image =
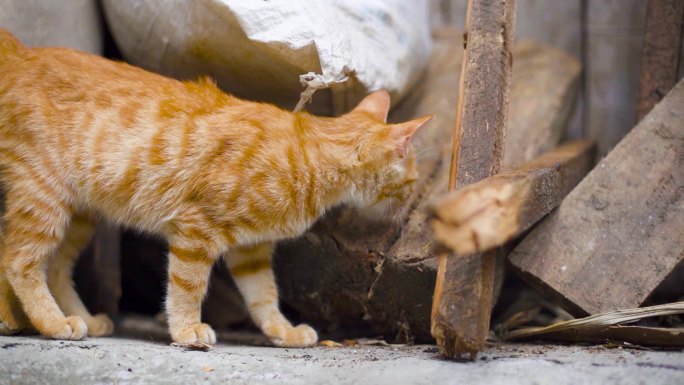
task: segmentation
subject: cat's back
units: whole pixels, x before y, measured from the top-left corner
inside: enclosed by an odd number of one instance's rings
[[[97,134],[100,127],[109,127],[114,141],[128,130],[130,135],[143,135],[154,127],[138,124],[138,116],[149,116],[164,95],[182,92],[184,88],[183,83],[119,62],[112,61],[98,56],[66,48],[27,48],[7,31],[0,29],[0,136],[6,139],[10,136],[17,140],[32,138],[37,147],[53,144],[63,136],[73,139],[73,146],[80,146],[92,136]]]
[[[119,175],[122,167],[138,161],[134,156],[147,151],[160,127],[158,123],[159,102],[168,94],[187,94],[182,82],[151,73],[123,63],[111,61],[98,56],[64,48],[29,48],[24,46],[7,31],[0,29],[0,180],[29,170],[31,178],[58,181],[68,186],[79,186],[79,190],[89,194],[98,189],[90,182],[96,174],[110,179]]]
[[[79,91],[83,98],[102,96],[106,94],[112,96],[125,96],[133,94],[138,98],[152,96],[163,89],[178,88],[182,85],[178,81],[158,75],[124,63],[114,61],[92,54],[66,48],[26,48],[6,31],[0,29],[0,72],[3,76],[0,82],[3,86],[0,91],[12,91],[19,92],[29,90],[33,92],[46,92],[48,97],[60,96],[59,93]]]

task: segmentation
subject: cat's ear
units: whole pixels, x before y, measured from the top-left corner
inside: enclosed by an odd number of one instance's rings
[[[412,138],[419,128],[432,119],[435,115],[428,115],[406,122],[392,125],[391,128],[392,131],[391,136],[395,143],[397,153],[402,157],[406,156],[409,144]]]
[[[375,118],[383,122],[386,122],[390,106],[390,96],[388,92],[384,90],[378,90],[366,96],[353,111],[362,111],[371,114]]]

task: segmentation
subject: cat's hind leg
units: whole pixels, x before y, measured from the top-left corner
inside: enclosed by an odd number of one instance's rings
[[[73,285],[72,276],[72,271],[76,261],[82,251],[91,239],[94,233],[94,225],[90,219],[82,215],[73,215],[71,223],[64,240],[56,254],[50,261],[48,265],[48,285],[52,294],[66,316],[79,316],[84,320],[88,328],[88,335],[95,337],[110,335],[114,329],[113,323],[107,315],[103,314],[92,315],[83,303]]]
[[[84,338],[88,328],[82,318],[75,316],[65,317],[50,292],[47,283],[46,272],[49,259],[57,250],[63,240],[71,218],[71,208],[49,184],[35,179],[16,180],[7,193],[7,203],[5,241],[5,247],[0,260],[8,280],[31,323],[40,333],[51,338],[76,340]]]
[[[290,347],[305,347],[314,345],[317,341],[318,337],[314,329],[305,324],[294,326],[286,319],[279,309],[278,300],[278,293],[271,263],[274,246],[270,244],[261,244],[256,246],[231,249],[226,257],[226,263],[240,292],[245,300],[247,307],[254,322],[270,340],[275,346]]]

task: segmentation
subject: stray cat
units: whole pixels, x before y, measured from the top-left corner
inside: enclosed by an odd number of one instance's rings
[[[106,315],[92,316],[83,305],[71,283],[72,264],[93,233],[92,216],[100,216],[124,226],[165,236],[169,244],[168,288],[166,302],[170,333],[175,342],[215,344],[215,334],[210,326],[201,322],[200,306],[205,294],[212,265],[223,257],[244,299],[255,323],[275,345],[290,347],[310,346],[317,342],[317,333],[305,323],[294,327],[280,312],[271,261],[275,241],[300,235],[329,208],[343,203],[370,205],[385,197],[403,198],[416,178],[415,162],[409,151],[409,139],[431,116],[397,124],[386,124],[390,96],[382,90],[368,95],[352,112],[337,118],[316,117],[307,113],[292,113],[267,104],[244,101],[220,91],[211,81],[181,82],[96,56],[61,48],[30,49],[20,44],[9,32],[0,29],[0,180],[7,198],[3,233],[4,249],[0,244],[0,320],[6,333],[32,326],[45,336],[63,340],[110,334],[114,328]]]

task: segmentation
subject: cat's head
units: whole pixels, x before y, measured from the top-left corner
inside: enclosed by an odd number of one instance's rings
[[[385,91],[377,91],[364,98],[357,107],[342,118],[356,134],[356,142],[353,154],[356,166],[352,168],[351,176],[354,184],[350,203],[360,207],[379,206],[384,207],[389,203],[398,203],[406,199],[413,190],[413,184],[418,178],[416,162],[410,143],[419,128],[432,119],[432,115],[421,117],[407,122],[391,124],[386,123],[390,105],[390,95]]]

